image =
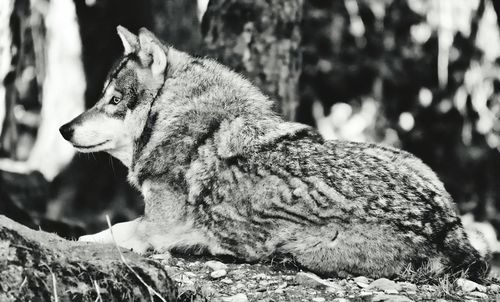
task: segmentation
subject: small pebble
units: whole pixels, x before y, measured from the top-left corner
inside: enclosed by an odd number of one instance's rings
[[[189,277],[196,277],[197,275],[195,273],[191,272],[185,272],[184,274]]]
[[[246,295],[242,293],[240,293],[233,296],[227,297],[223,297],[221,300],[224,302],[248,302],[248,299]]]
[[[280,284],[279,283],[278,288],[285,288],[289,285],[288,284],[287,282],[284,282]]]
[[[350,300],[345,298],[336,298],[331,301],[333,302],[350,302]]]
[[[488,286],[488,291],[494,293],[500,293],[500,285],[495,284],[491,284],[493,285]]]
[[[231,279],[227,278],[224,278],[220,281],[226,284],[233,284],[233,281]]]
[[[373,292],[367,292],[363,291],[361,292],[360,292],[359,296],[361,297],[365,297],[372,296],[373,294]]]
[[[357,286],[361,288],[365,288],[369,287],[369,284],[364,283],[360,282],[356,282]]]
[[[381,278],[374,281],[370,284],[368,288],[371,289],[378,289],[383,291],[388,290],[395,290],[399,291],[401,290],[401,286],[395,282],[391,280],[385,278]]]
[[[311,300],[314,302],[324,302],[326,301],[325,298],[321,297],[316,297]]]
[[[299,272],[298,272],[295,278],[295,280],[298,284],[315,288],[322,288],[327,287],[333,283],[326,281],[322,279],[316,275],[311,273]]]
[[[374,302],[412,302],[414,301],[405,296],[397,295],[392,295],[380,294],[382,295],[377,295],[373,297],[371,301]]]
[[[212,272],[210,275],[213,279],[216,279],[226,276],[227,274],[226,270],[222,269],[221,270],[217,270]]]
[[[463,291],[466,292],[478,291],[481,292],[486,292],[486,287],[470,280],[462,278],[461,278],[456,281],[457,286]]]
[[[367,277],[361,276],[353,278],[353,281],[357,283],[359,282],[360,283],[368,284],[370,283]]]
[[[402,290],[407,291],[405,292],[412,291],[417,291],[417,286],[415,284],[407,282],[399,282],[397,283],[401,286]]]
[[[171,259],[172,258],[170,253],[166,253],[162,254],[155,254],[150,257],[156,260],[162,260],[167,261]]]
[[[223,270],[227,270],[227,265],[219,261],[211,260],[206,262],[205,261],[204,266],[205,266],[209,268],[213,271]]]

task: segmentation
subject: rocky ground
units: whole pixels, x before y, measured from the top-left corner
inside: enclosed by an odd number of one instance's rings
[[[234,261],[220,260],[203,257],[190,258],[172,257],[168,255],[152,255],[151,257],[161,262],[166,268],[170,275],[179,285],[180,301],[206,301],[229,302],[262,301],[310,301],[314,302],[331,301],[339,302],[358,301],[402,301],[500,301],[500,286],[497,278],[491,278],[487,284],[481,285],[465,279],[460,279],[453,281],[443,279],[433,284],[417,284],[406,282],[402,280],[390,280],[383,278],[376,280],[362,276],[345,279],[324,279],[289,265],[285,266],[279,263],[259,264],[235,263]]]

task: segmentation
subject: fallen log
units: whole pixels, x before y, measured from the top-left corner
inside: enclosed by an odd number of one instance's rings
[[[34,231],[5,217],[0,214],[0,301],[149,301],[176,301],[177,295],[177,289],[175,284],[170,278],[164,268],[157,262],[142,257],[132,252],[122,250],[120,254],[116,246],[110,245],[101,245],[65,240],[53,234],[41,231]]]

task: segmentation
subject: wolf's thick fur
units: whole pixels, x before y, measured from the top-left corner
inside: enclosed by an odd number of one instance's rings
[[[63,135],[81,151],[106,151],[122,160],[129,169],[129,180],[143,193],[145,200],[145,215],[133,222],[118,224],[113,227],[114,236],[120,245],[142,252],[149,248],[158,250],[202,248],[214,254],[228,254],[250,261],[265,259],[278,253],[289,255],[306,268],[319,274],[343,276],[349,274],[377,277],[399,275],[411,265],[414,269],[424,265],[432,268],[432,274],[467,270],[472,278],[479,278],[485,271],[485,264],[469,242],[449,195],[435,174],[417,158],[403,151],[374,144],[323,140],[314,129],[304,125],[286,122],[272,112],[271,101],[247,80],[212,60],[196,58],[163,45],[148,31],[141,30],[138,37],[119,27],[119,33],[125,48],[125,55],[110,75],[101,99],[97,105],[61,128]],[[80,240],[111,242],[110,231],[104,231],[95,235],[85,236]]]

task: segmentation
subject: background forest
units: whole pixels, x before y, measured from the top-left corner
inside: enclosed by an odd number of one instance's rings
[[[499,24],[500,2],[491,0],[260,0],[147,0],[1,0],[0,5],[0,172],[0,212],[27,225],[70,237],[103,229],[107,213],[114,223],[135,218],[142,210],[141,196],[126,183],[126,171],[120,162],[105,154],[77,155],[58,133],[57,128],[97,102],[107,72],[123,51],[115,30],[119,23],[134,32],[146,26],[171,45],[196,55],[212,57],[244,74],[277,101],[276,109],[286,118],[315,126],[326,138],[379,142],[403,148],[419,157],[436,171],[457,203],[462,214],[473,213],[476,220],[489,222],[500,229],[500,41]]]

